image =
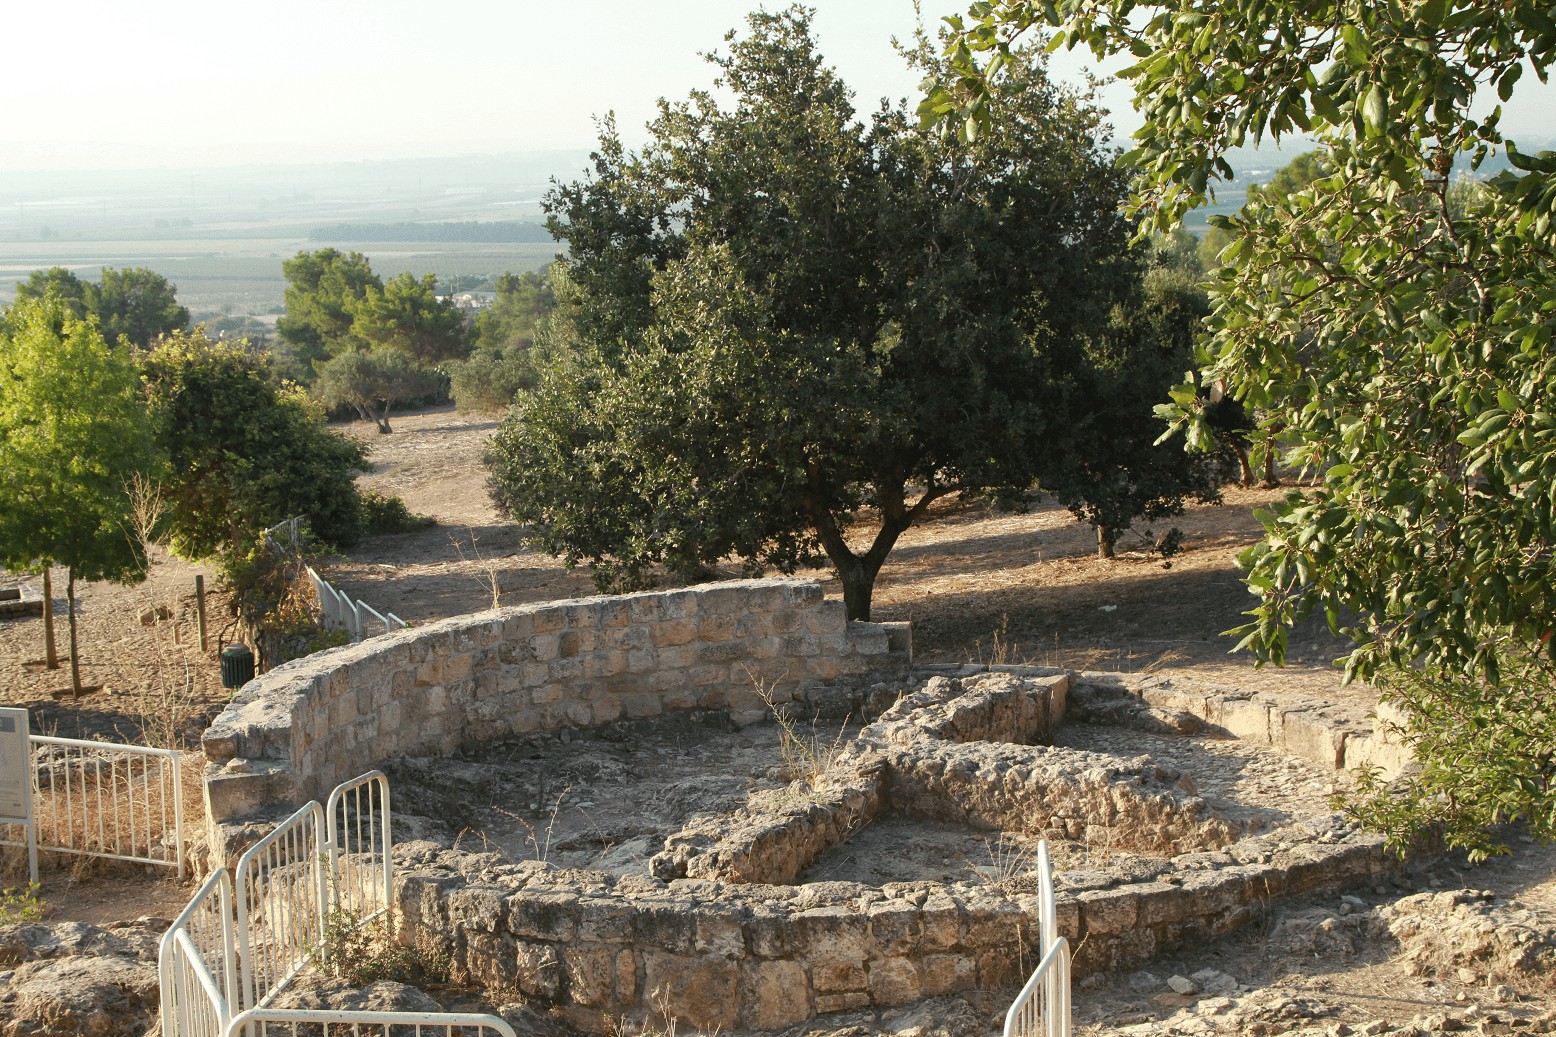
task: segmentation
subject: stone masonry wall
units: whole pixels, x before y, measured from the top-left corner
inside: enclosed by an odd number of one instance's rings
[[[336,784],[399,754],[446,752],[512,735],[570,726],[586,726],[692,708],[727,709],[737,721],[766,714],[753,682],[782,680],[788,692],[856,675],[904,673],[912,655],[907,624],[849,623],[842,602],[826,600],[817,582],[804,580],[747,580],[671,591],[542,603],[481,613],[398,631],[282,665],[248,683],[203,735],[207,816],[213,827],[248,814],[322,797]]]

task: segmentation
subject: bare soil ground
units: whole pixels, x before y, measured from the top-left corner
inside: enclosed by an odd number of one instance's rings
[[[1082,668],[1173,673],[1200,680],[1370,704],[1368,688],[1344,688],[1327,662],[1341,647],[1321,629],[1298,631],[1287,667],[1257,671],[1220,636],[1251,605],[1232,558],[1260,535],[1249,511],[1282,491],[1230,490],[1221,506],[1197,508],[1170,523],[1184,532],[1184,550],[1167,564],[1128,537],[1114,562],[1096,560],[1092,532],[1053,505],[1015,516],[976,503],[946,502],[924,526],[909,531],[887,563],[875,592],[875,619],[913,621],[916,656],[922,661],[1025,661]],[[1083,1033],[1366,1033],[1438,1032],[1436,1015],[1487,1032],[1509,1032],[1556,1009],[1544,974],[1497,981],[1487,969],[1432,975],[1405,961],[1397,944],[1345,919],[1370,918],[1410,893],[1438,889],[1487,889],[1503,903],[1528,906],[1547,930],[1556,930],[1556,855],[1522,843],[1514,855],[1474,869],[1451,857],[1420,865],[1399,885],[1356,891],[1355,902],[1274,906],[1260,923],[1194,952],[1165,957],[1140,975],[1088,981],[1076,995]],[[415,533],[371,539],[330,567],[329,576],[354,595],[414,623],[491,607],[592,594],[588,574],[523,548],[519,529],[496,514],[487,496],[480,454],[495,422],[439,409],[397,417],[388,437],[360,424],[342,429],[369,442],[376,469],[361,480],[366,487],[397,495],[439,524]],[[164,558],[140,588],[94,585],[81,588],[81,640],[85,683],[102,689],[78,700],[56,698],[69,676],[33,665],[42,657],[41,620],[0,619],[0,685],[5,703],[32,707],[37,728],[61,734],[185,743],[223,699],[216,659],[224,613],[219,598],[207,602],[211,642],[203,654],[193,645],[193,567]],[[551,831],[551,852],[633,857],[637,834],[611,831],[621,807],[606,796],[636,783],[637,766],[598,757],[598,776],[581,775],[571,792],[558,774],[546,794],[498,805],[519,817],[506,836],[517,853],[548,837],[539,823],[552,817],[551,796],[569,800],[601,830],[571,849]],[[131,875],[93,876],[88,868],[74,886],[59,871],[46,876],[45,895],[59,918],[96,921],[176,911],[185,894],[174,884]],[[921,1010],[822,1022],[841,1033],[914,1032],[996,1031],[1002,996],[926,1004]],[[981,856],[963,832],[924,832],[923,867],[956,871]],[[1234,977],[1233,992],[1178,993],[1164,981],[1211,969]],[[1304,911],[1317,913],[1344,941],[1295,940]],[[1261,779],[1281,786],[1276,764],[1243,767],[1250,796]],[[753,774],[763,774],[762,729],[749,730]],[[701,794],[714,798],[746,792],[711,780]],[[0,588],[29,580],[0,576]],[[64,573],[56,571],[56,594],[62,598]],[[899,846],[907,832],[884,833]]]

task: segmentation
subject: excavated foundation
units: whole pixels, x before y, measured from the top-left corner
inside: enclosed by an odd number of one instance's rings
[[[1056,860],[1060,928],[1076,949],[1076,973],[1125,968],[1247,923],[1282,897],[1374,881],[1395,865],[1379,840],[1351,829],[1328,810],[1328,796],[1345,770],[1366,764],[1395,774],[1409,761],[1370,721],[1331,707],[1158,678],[1009,667],[913,669],[907,625],[849,623],[813,582],[749,581],[662,593],[548,603],[453,619],[313,656],[250,682],[204,736],[211,847],[227,860],[304,799],[368,767],[386,767],[395,790],[397,896],[405,938],[432,942],[448,955],[456,980],[484,987],[497,1004],[518,993],[576,1027],[605,1033],[625,1019],[668,1018],[703,1029],[776,1029],[836,1010],[903,1005],[929,996],[1013,984],[1029,971],[1039,909],[1032,848],[1046,838]]]
[[[623,1016],[668,1015],[701,1028],[771,1029],[837,1010],[904,1004],[936,994],[1009,985],[1025,974],[1037,915],[1034,843],[1047,838],[1056,860],[1061,929],[1078,945],[1077,972],[1134,967],[1162,951],[1230,931],[1281,897],[1375,881],[1394,866],[1378,840],[1352,830],[1328,812],[1337,772],[1274,747],[1238,740],[1194,712],[1150,705],[1123,677],[1029,672],[923,678],[849,693],[835,688],[788,706],[784,722],[735,727],[716,712],[509,743],[460,761],[404,760],[393,769],[401,813],[423,814],[402,833],[432,838],[402,845],[401,906],[420,931],[449,954],[460,980],[548,1003],[574,1026],[598,1029]]]

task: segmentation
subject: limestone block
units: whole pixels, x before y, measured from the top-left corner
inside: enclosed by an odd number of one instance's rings
[[[773,634],[773,623],[771,614],[750,612],[737,617],[734,627],[733,636],[742,639],[765,638]]]
[[[447,911],[451,922],[466,929],[487,933],[493,933],[506,928],[506,911],[501,891],[488,887],[466,887],[452,890],[447,897]]]
[[[735,637],[736,628],[740,617],[733,613],[715,613],[704,611],[697,620],[698,639],[706,645],[717,644],[730,641]]]
[[[707,903],[696,912],[694,927],[693,948],[697,953],[705,954],[710,953],[731,958],[743,957],[745,946],[744,933],[740,918],[732,910]]]
[[[831,961],[811,967],[811,981],[817,993],[835,993],[845,991],[862,991],[868,989],[869,976],[861,964],[845,961]]]
[[[877,624],[849,621],[846,627],[846,642],[851,652],[862,655],[882,655],[890,652],[890,635]]]
[[[809,634],[797,634],[783,638],[780,647],[781,654],[793,658],[812,658],[820,653],[820,644],[817,638]]]
[[[1077,897],[1081,907],[1081,915],[1086,934],[1120,934],[1131,929],[1137,924],[1139,903],[1130,888],[1126,887],[1121,889],[1088,891]]]
[[[917,969],[913,963],[903,958],[890,958],[870,964],[869,969],[869,990],[873,1003],[879,1007],[902,1005],[918,1000],[922,995],[922,985]]]
[[[828,906],[798,912],[790,916],[790,923],[795,931],[796,943],[814,968],[830,963],[857,963],[866,959],[871,951],[870,920],[850,907]]]
[[[636,911],[632,905],[621,899],[606,897],[588,897],[576,902],[578,939],[582,941],[609,942],[626,942],[631,936]]]
[[[473,672],[473,659],[470,653],[451,654],[444,664],[443,673],[443,683],[450,683],[470,678]]]
[[[699,615],[705,622],[707,617],[724,615],[731,616],[763,608],[762,604],[753,601],[753,596],[761,594],[761,589],[752,587],[752,581],[732,581],[708,586],[700,591]]]
[[[548,944],[517,941],[515,948],[515,960],[516,986],[522,994],[550,1001],[556,1000],[561,992],[564,975],[562,963],[556,948]]]
[[[665,1013],[668,1019],[706,1031],[732,1028],[737,1022],[739,965],[735,962],[703,959],[644,949],[642,953],[645,992],[653,1004]]]
[[[976,965],[974,961],[962,954],[938,954],[924,957],[917,963],[923,995],[927,997],[942,995],[971,988],[976,985]]]
[[[931,895],[921,908],[922,926],[921,948],[927,952],[947,950],[959,944],[961,938],[962,912],[960,905],[951,897],[944,895]]]
[[[1344,769],[1350,770],[1358,768],[1373,767],[1379,768],[1385,778],[1394,778],[1405,772],[1413,764],[1413,754],[1410,748],[1397,739],[1375,730],[1369,733],[1352,731],[1346,734],[1342,751]]]
[[[554,602],[539,608],[531,615],[536,636],[559,633],[569,627],[569,616],[567,604]]]
[[[805,972],[798,964],[786,961],[760,961],[742,964],[739,977],[738,998],[740,1008],[738,1023],[744,1029],[775,1030],[804,1021],[811,1016],[811,1000]]]
[[[689,901],[649,901],[639,905],[633,921],[633,943],[640,947],[657,949],[679,955],[692,954],[696,937],[696,920]]]
[[[1209,714],[1206,718],[1209,722],[1221,727],[1234,737],[1262,745],[1273,745],[1270,704],[1255,697],[1216,696],[1209,699],[1207,707]]]
[[[621,701],[616,698],[604,698],[591,704],[591,724],[600,725],[614,722],[623,716],[623,707]]]
[[[647,628],[652,644],[658,648],[668,647],[688,644],[698,637],[698,622],[694,620],[684,619],[659,622]]]
[[[871,1004],[869,993],[858,992],[821,995],[817,995],[815,999],[816,1013],[821,1014],[844,1011],[867,1007]]]
[[[565,996],[573,1002],[585,1006],[604,1009],[614,1009],[618,1007],[612,1000],[616,951],[612,948],[585,945],[564,947],[561,956],[561,970],[565,980]]]
[[[771,615],[768,623],[772,634],[780,636],[802,632],[805,627],[805,619],[803,613],[796,611],[781,611]]]
[[[619,650],[604,650],[594,652],[582,658],[584,677],[592,679],[610,678],[627,671],[627,652]]]
[[[806,613],[805,618],[806,629],[809,633],[820,636],[843,634],[847,629],[846,609],[842,601],[830,601],[821,603]]]
[[[626,716],[633,719],[645,718],[660,715],[663,710],[662,700],[657,696],[650,694],[636,694],[623,697],[621,701],[622,708]]]
[[[526,639],[535,633],[535,625],[533,613],[528,611],[507,613],[501,623],[501,636],[504,642],[512,643]]]
[[[1339,720],[1318,710],[1301,707],[1279,710],[1276,714],[1276,723],[1279,734],[1279,743],[1287,752],[1328,769],[1341,769],[1344,763],[1343,755],[1345,731]]]
[[[582,909],[577,898],[561,893],[533,893],[520,891],[507,896],[504,907],[509,931],[516,936],[525,939],[566,944],[572,943],[579,936],[579,916]]]

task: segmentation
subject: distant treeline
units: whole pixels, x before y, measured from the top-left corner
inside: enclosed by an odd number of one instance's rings
[[[312,230],[309,234],[310,241],[388,242],[543,243],[551,243],[553,238],[543,225],[519,221],[405,223],[340,223]]]

